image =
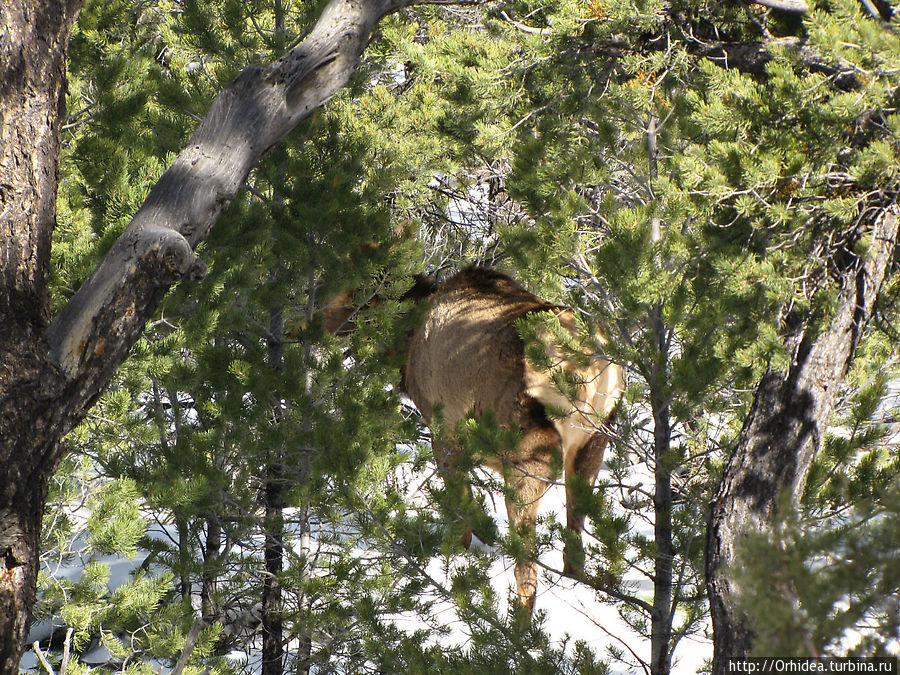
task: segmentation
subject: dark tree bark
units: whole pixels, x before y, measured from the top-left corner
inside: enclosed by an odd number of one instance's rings
[[[809,325],[801,324],[794,336],[793,360],[787,372],[771,371],[764,376],[756,392],[754,401],[711,507],[707,546],[707,582],[714,633],[713,675],[727,674],[727,658],[750,656],[754,636],[746,618],[735,604],[740,592],[729,579],[729,570],[747,534],[768,531],[778,516],[778,507],[785,497],[797,504],[804,488],[808,472],[831,416],[834,398],[847,371],[858,341],[872,312],[894,252],[898,226],[896,210],[874,211],[868,256],[861,259],[848,250],[842,251],[843,267],[834,273],[840,285],[839,303],[830,325],[816,334]]]
[[[0,672],[16,673],[29,625],[29,611],[34,600],[39,551],[41,517],[49,472],[56,464],[60,434],[56,430],[65,414],[51,404],[56,392],[65,387],[62,377],[48,366],[41,337],[48,323],[48,282],[51,234],[55,223],[60,141],[60,125],[65,93],[65,50],[78,7],[78,1],[23,4],[15,0],[0,4],[0,240]]]
[[[269,466],[264,494],[265,504],[265,516],[264,520],[265,534],[264,556],[265,572],[262,595],[262,675],[281,675],[284,671],[284,645],[282,611],[282,595],[281,576],[283,568],[284,550],[284,519],[283,474],[281,462],[276,457]]]
[[[4,0],[0,5],[0,289],[0,673],[17,673],[34,601],[41,519],[48,481],[62,456],[61,438],[79,422],[113,376],[169,287],[179,279],[201,277],[205,267],[193,252],[243,185],[251,168],[264,153],[343,87],[356,67],[378,19],[416,0],[332,0],[307,38],[271,66],[248,66],[218,97],[185,148],[159,180],[120,239],[63,310],[49,324],[47,287],[51,234],[55,223],[60,133],[65,86],[65,61],[68,39],[80,1]]]
[[[676,551],[673,541],[672,509],[673,505],[671,454],[671,424],[669,404],[661,394],[658,380],[651,388],[651,405],[654,421],[654,537],[656,548],[653,577],[653,612],[651,616],[651,675],[670,675],[672,662],[672,634],[675,582],[673,571]]]
[[[210,625],[219,619],[218,579],[221,572],[221,559],[223,555],[223,530],[222,525],[217,514],[212,514],[206,517],[206,536],[200,594],[201,604],[201,619],[205,625]]]
[[[262,675],[282,675],[284,670],[284,650],[282,608],[283,604],[281,578],[284,559],[284,448],[280,444],[270,449],[263,497],[265,510],[264,521],[264,556],[265,574],[261,599],[262,609]],[[284,321],[283,308],[279,306],[270,310],[269,339],[269,365],[277,372],[282,371],[284,342]],[[276,393],[274,413],[275,425],[281,425],[284,417],[281,403]]]

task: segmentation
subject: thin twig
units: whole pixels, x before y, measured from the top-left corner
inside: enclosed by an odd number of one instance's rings
[[[70,626],[67,631],[64,643],[62,659],[61,661],[59,675],[66,675],[70,656],[71,642],[74,632],[74,628]]]
[[[33,642],[33,649],[41,663],[44,667],[49,675],[56,675],[55,671],[50,663],[41,649],[38,641]]]
[[[180,675],[186,666],[195,647],[200,634],[206,626],[206,622],[202,618],[198,618],[193,625],[186,639],[184,647],[181,654],[170,675]]]

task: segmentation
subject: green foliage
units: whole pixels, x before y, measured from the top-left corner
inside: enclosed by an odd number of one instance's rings
[[[752,618],[752,626],[758,637],[753,646],[757,653],[786,655],[887,656],[900,633],[895,602],[900,588],[896,557],[898,498],[895,482],[872,501],[823,519],[787,517],[771,539],[755,538],[745,546],[737,579],[747,590],[742,594],[743,608]],[[898,475],[895,461],[891,473]]]
[[[384,385],[396,379],[395,343],[374,338],[398,330],[397,300],[405,287],[402,277],[378,283],[379,307],[353,337],[356,366],[347,372],[341,346],[324,333],[317,311],[338,289],[358,283],[367,299],[385,267],[400,268],[404,247],[368,251],[368,242],[386,239],[391,228],[383,199],[394,173],[377,168],[372,140],[354,128],[353,104],[336,102],[283,147],[271,153],[250,178],[251,190],[236,202],[207,244],[208,278],[197,288],[173,290],[118,377],[87,421],[69,438],[83,476],[66,467],[59,479],[60,515],[46,533],[66,557],[78,533],[64,511],[77,488],[89,493],[88,550],[92,555],[141,553],[147,568],[122,588],[110,589],[102,563],[91,563],[77,584],[49,574],[43,585],[40,615],[75,629],[76,661],[98,644],[106,648],[110,669],[151,658],[172,664],[184,648],[187,632],[198,619],[210,625],[192,651],[191,663],[221,673],[235,667],[221,657],[232,649],[248,649],[259,620],[249,615],[247,601],[262,592],[261,528],[279,527],[286,542],[280,611],[287,641],[308,635],[315,645],[309,663],[359,663],[358,606],[398,607],[395,563],[390,556],[371,567],[355,553],[366,532],[350,515],[362,491],[377,496],[400,457],[395,447],[415,429],[398,421],[399,404]],[[171,4],[161,1],[135,8],[128,4],[88,3],[73,39],[69,108],[91,110],[73,121],[68,140],[60,211],[67,224],[57,231],[57,288],[63,300],[113,241],[216,92],[247,62],[272,59],[317,13],[311,4],[274,3],[278,10],[232,2]],[[262,521],[259,494],[277,489],[283,518]],[[114,478],[96,489],[94,472]],[[315,527],[314,549],[301,534]]]
[[[453,109],[452,122],[439,114],[432,125],[460,165],[455,175],[487,170],[515,207],[492,211],[501,247],[493,254],[538,293],[573,304],[610,335],[601,351],[631,367],[631,380],[611,463],[611,484],[622,486],[612,501],[609,487],[593,492],[592,537],[585,561],[599,591],[629,596],[621,573],[658,564],[667,536],[675,550],[674,598],[683,622],[672,633],[671,649],[703,619],[703,603],[686,600],[703,594],[703,521],[729,445],[741,427],[753,389],[764,371],[788,366],[798,327],[812,336],[830,321],[838,289],[831,276],[864,252],[867,209],[890,201],[896,188],[896,33],[865,16],[855,2],[816,8],[804,22],[752,8],[652,2],[639,5],[562,2],[509,2],[480,16],[483,27],[436,28],[428,12],[417,12],[419,30],[396,31],[412,82],[439,92],[442,101],[403,96],[414,111]],[[851,443],[831,438],[809,488],[844,503],[861,498],[863,483],[883,484],[890,475],[876,471],[885,454],[868,449],[881,438],[877,428],[858,428]],[[807,41],[805,53],[770,41],[772,59],[745,72],[696,55],[697,39],[724,44],[792,36]],[[532,365],[550,370],[554,361],[543,343],[550,334],[574,355],[579,348],[548,324],[532,316],[518,325]],[[648,505],[634,479],[635,469],[651,473],[657,484],[672,488],[671,502],[655,502],[655,516],[671,523],[668,535],[647,537],[641,527]],[[623,610],[627,621],[645,636],[651,619],[634,601]],[[854,495],[834,467],[850,458],[859,469]],[[811,49],[849,74],[830,74],[802,59]],[[560,392],[569,396],[578,383],[559,376],[553,378]],[[870,409],[877,398],[877,384],[860,390]],[[651,133],[659,152],[649,157],[646,144]],[[586,486],[579,485],[579,504],[589,506]],[[868,362],[862,369],[874,373],[879,362]]]
[[[88,542],[89,547],[98,553],[123,555],[130,558],[135,556],[138,542],[145,532],[145,525],[140,516],[138,502],[139,492],[133,481],[125,479],[104,484],[92,494],[88,506],[90,514],[87,526],[91,535]]]
[[[135,556],[138,539],[144,534],[145,522],[137,516],[135,504],[136,487],[128,481],[111,481],[102,484],[88,499],[86,521],[83,513],[73,512],[66,518],[64,514],[73,501],[60,503],[59,515],[46,530],[54,543],[46,542],[42,558],[44,565],[39,581],[42,599],[36,610],[36,618],[52,627],[69,626],[74,630],[67,640],[76,653],[84,652],[99,641],[114,659],[152,650],[158,626],[148,626],[152,619],[158,618],[161,607],[171,590],[172,576],[166,573],[149,575],[137,568],[127,580],[117,580],[115,587],[111,586],[110,565],[102,560],[108,552],[130,557]],[[58,574],[64,566],[82,567],[79,577]],[[60,475],[76,481],[80,473],[68,467]],[[118,636],[127,636],[127,649]]]

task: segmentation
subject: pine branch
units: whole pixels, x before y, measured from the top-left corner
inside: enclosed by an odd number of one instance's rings
[[[239,192],[255,162],[302,121],[333,97],[350,79],[377,23],[386,14],[417,3],[413,0],[332,0],[306,38],[270,66],[248,66],[220,93],[188,143],[152,189],[137,214],[98,267],[51,323],[45,335],[52,361],[65,377],[75,417],[94,400],[124,359],[163,295],[173,283],[185,278],[198,280],[205,275],[205,264],[193,253],[197,245],[205,240],[215,222]],[[424,4],[452,4],[441,0]]]
[[[42,650],[38,641],[33,642],[33,648],[36,655],[46,671],[50,675],[56,675],[56,673],[46,656]]]
[[[583,572],[568,572],[557,569],[539,560],[535,560],[536,564],[544,570],[586,585],[595,590],[605,594],[612,598],[632,606],[645,612],[649,615],[653,614],[654,610],[653,606],[649,603],[637,597],[621,591],[609,584],[604,582],[602,578],[588,575]]]
[[[820,73],[834,79],[835,86],[842,90],[851,90],[859,87],[860,83],[855,71],[846,64],[829,62],[803,40],[796,37],[784,37],[748,42],[736,42],[702,41],[695,38],[689,45],[689,51],[726,69],[733,69],[760,77],[766,77],[766,65],[774,58],[772,50],[776,48],[787,48],[793,52],[801,64],[812,72]]]
[[[812,72],[823,74],[833,79],[836,87],[844,91],[859,89],[862,85],[855,69],[850,64],[829,62],[824,56],[808,45],[806,41],[798,37],[775,37],[767,36],[762,39],[742,41],[730,41],[697,36],[686,17],[672,16],[669,20],[683,28],[684,45],[688,53],[707,60],[724,69],[732,69],[761,78],[767,77],[766,66],[774,57],[774,49],[787,49],[792,51],[800,64]],[[614,60],[634,53],[657,52],[671,47],[671,40],[664,37],[666,28],[662,31],[642,36],[638,43],[631,43],[618,36],[606,41],[582,46],[590,52],[592,57],[598,54]]]
[[[194,623],[187,636],[184,647],[170,675],[180,675],[186,666],[195,647],[200,634],[206,626],[205,622],[202,618],[198,618]]]

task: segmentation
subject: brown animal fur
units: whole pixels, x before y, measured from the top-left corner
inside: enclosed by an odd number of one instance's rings
[[[533,543],[536,516],[539,504],[553,479],[554,456],[562,455],[567,487],[567,526],[580,535],[583,531],[585,516],[574,509],[569,478],[579,476],[592,485],[597,476],[609,437],[601,428],[609,421],[624,389],[624,369],[605,358],[594,356],[587,367],[580,366],[552,345],[550,351],[558,367],[576,371],[582,380],[576,402],[568,401],[550,383],[549,374],[535,369],[525,358],[523,342],[513,323],[531,312],[555,311],[562,325],[574,333],[574,318],[569,310],[541,300],[507,276],[490,269],[472,267],[439,284],[422,277],[407,296],[427,299],[429,305],[421,325],[409,336],[402,385],[429,424],[439,407],[445,428],[451,430],[470,413],[479,416],[490,410],[502,426],[519,425],[522,435],[514,452],[488,459],[486,466],[503,473],[518,498],[506,502],[511,525]],[[532,550],[527,558],[517,561],[515,570],[518,598],[530,614],[533,610],[537,584],[537,569]],[[453,472],[458,453],[452,442],[433,444],[436,461],[445,476]],[[326,325],[346,325],[348,316],[335,301],[326,310]],[[570,413],[564,418],[551,420],[546,413],[545,405]],[[574,563],[566,559],[566,569],[574,572]]]

